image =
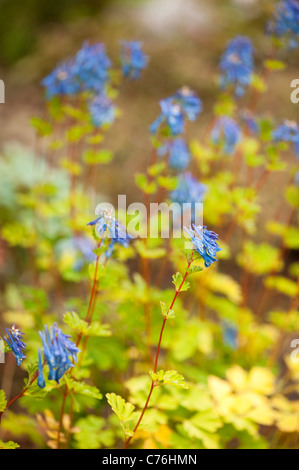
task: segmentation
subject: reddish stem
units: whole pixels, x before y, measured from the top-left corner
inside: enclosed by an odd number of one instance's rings
[[[174,305],[178,295],[181,290],[184,283],[188,275],[188,270],[190,266],[193,261],[192,257],[188,263],[187,269],[178,290],[176,290],[174,297],[166,315],[163,319],[163,321],[160,333],[157,349],[154,365],[154,373],[156,373],[157,369],[160,350],[163,334],[168,314],[172,309]],[[129,445],[131,440],[134,436],[142,420],[149,403],[153,390],[156,386],[154,380],[152,380],[151,386],[146,402],[136,425],[133,431],[133,435],[128,438],[125,443],[125,449],[127,449]]]

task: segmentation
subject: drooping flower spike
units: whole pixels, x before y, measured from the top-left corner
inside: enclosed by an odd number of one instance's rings
[[[64,334],[55,322],[50,329],[50,331],[46,325],[44,330],[39,332],[42,341],[44,360],[49,368],[48,380],[54,380],[58,383],[63,376],[70,368],[74,366],[73,362],[77,362],[77,355],[79,350],[75,344],[70,340],[70,336]],[[39,349],[39,354],[38,369],[39,373],[38,378],[38,384],[40,388],[44,388],[45,382],[43,372],[42,356]]]
[[[25,334],[26,333],[21,332],[21,330],[15,328],[15,325],[14,325],[10,328],[5,329],[6,332],[8,336],[8,338],[3,338],[6,342],[12,351],[15,357],[17,365],[19,366],[24,358],[26,358],[23,351],[25,350],[26,345],[22,340],[22,339]]]
[[[184,227],[191,239],[195,252],[199,253],[203,259],[205,267],[209,267],[213,263],[217,261],[217,252],[222,251],[217,242],[218,238],[218,234],[212,231],[207,230],[207,226],[197,226],[197,227],[193,225],[193,228],[191,227],[188,228]]]
[[[83,91],[91,91],[95,93],[102,92],[104,86],[108,79],[108,70],[111,66],[111,62],[106,54],[104,45],[100,43],[91,45],[86,41],[76,55],[76,56],[63,63],[58,65],[46,78],[42,80],[42,84],[46,89],[46,95],[49,100],[54,96],[73,95]]]
[[[202,106],[201,101],[192,90],[187,87],[184,87],[179,90],[172,96],[160,101],[161,113],[154,123],[150,127],[150,132],[155,135],[161,126],[168,126],[172,135],[183,134],[185,127],[185,120],[194,121],[199,113],[201,112]]]
[[[242,36],[238,36],[231,41],[222,57],[220,64],[221,73],[219,83],[221,88],[225,89],[230,85],[235,86],[235,95],[241,97],[244,93],[246,88],[250,83],[253,71],[253,49],[251,41],[249,38]]]
[[[287,120],[273,132],[273,139],[276,141],[282,141],[289,142],[293,143],[296,156],[299,157],[299,125],[294,121],[289,121]]]
[[[107,258],[111,257],[115,244],[117,243],[127,248],[129,246],[129,242],[132,238],[127,232],[125,227],[120,223],[115,218],[112,212],[106,209],[96,208],[95,214],[99,216],[94,220],[86,224],[90,226],[95,226],[95,231],[98,237],[102,238],[106,237],[110,239],[110,242],[105,254]]]
[[[147,65],[149,59],[147,55],[143,52],[142,47],[142,43],[137,41],[121,41],[121,65],[124,76],[128,77],[132,79],[136,79],[140,77],[141,72]]]
[[[108,71],[111,66],[111,62],[106,53],[104,44],[98,43],[91,45],[87,42],[84,42],[81,48],[77,53],[75,58],[74,65],[75,72],[79,80],[82,85],[82,89],[92,91],[96,93],[101,92],[105,83],[108,81]]]
[[[222,143],[225,154],[230,154],[234,153],[237,145],[240,141],[242,136],[241,128],[239,126],[236,121],[229,117],[225,116],[220,116],[216,121],[214,126],[211,132],[211,138],[213,143],[217,145]]]

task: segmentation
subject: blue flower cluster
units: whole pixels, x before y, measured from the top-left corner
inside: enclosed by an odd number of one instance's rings
[[[114,215],[106,209],[96,209],[96,215],[100,215],[96,219],[86,224],[90,226],[95,226],[95,231],[98,237],[102,239],[102,238],[106,237],[110,239],[110,242],[105,254],[107,258],[111,257],[114,249],[115,244],[117,243],[127,248],[132,237],[128,234],[125,227],[115,219]]]
[[[169,167],[180,172],[185,170],[190,163],[191,157],[189,149],[184,139],[178,135],[183,134],[185,130],[185,120],[194,121],[202,110],[202,105],[201,101],[191,89],[187,87],[183,87],[172,96],[160,101],[161,113],[154,123],[150,126],[150,132],[155,134],[166,129],[171,135],[166,141],[158,150],[158,155],[163,156],[168,155],[169,163]],[[207,188],[199,182],[189,173],[179,174],[178,183],[176,189],[170,193],[170,199],[174,202],[178,202],[185,211],[183,204],[191,203],[191,222],[195,221],[195,203],[201,203],[203,199],[203,195]]]
[[[189,165],[191,157],[188,147],[184,139],[179,137],[172,140],[167,141],[164,145],[160,147],[158,151],[158,155],[161,156],[169,155],[169,166],[174,169],[180,171],[185,169]]]
[[[84,92],[88,92],[92,97],[89,106],[92,121],[95,126],[100,127],[104,125],[110,124],[114,121],[116,114],[116,109],[111,100],[108,96],[106,86],[109,80],[109,71],[112,65],[110,60],[106,53],[105,47],[102,43],[98,43],[91,45],[86,41],[74,57],[65,62],[58,65],[42,82],[46,90],[46,97],[50,99],[56,96],[72,96]],[[131,78],[139,78],[142,69],[146,67],[148,59],[141,49],[141,43],[134,41],[130,42],[123,42],[121,48],[121,61],[123,74]]]
[[[8,338],[3,337],[5,338],[4,339],[10,348],[14,355],[16,360],[17,365],[19,366],[24,358],[26,357],[23,352],[25,349],[26,345],[22,340],[24,333],[20,331],[21,330],[15,328],[15,325],[13,325],[12,328],[8,328],[5,330],[8,336]]]
[[[293,143],[296,156],[298,157],[299,155],[299,125],[294,121],[285,121],[282,125],[277,128],[273,133],[273,139],[276,141],[282,141],[289,142]]]
[[[42,341],[44,360],[49,368],[48,380],[54,380],[58,383],[63,376],[74,364],[77,360],[77,355],[79,351],[76,345],[70,340],[70,336],[63,333],[61,329],[59,329],[55,322],[50,329],[50,331],[46,325],[44,331],[39,332]],[[45,382],[43,370],[42,352],[39,349],[38,356],[38,376],[37,383],[40,388],[45,388]]]
[[[135,79],[139,78],[142,70],[146,67],[149,59],[147,55],[143,52],[141,43],[137,41],[121,41],[121,64],[123,75],[130,78]]]
[[[185,127],[185,120],[194,121],[202,109],[202,105],[201,101],[192,90],[187,87],[184,87],[179,90],[172,96],[160,101],[161,113],[151,126],[149,131],[153,134],[157,134],[158,130],[166,126],[168,127],[172,135],[183,134]]]
[[[108,71],[111,66],[111,62],[106,53],[104,45],[100,43],[91,45],[86,41],[77,53],[75,57],[70,59],[66,62],[58,65],[42,82],[46,89],[46,96],[49,98],[59,95],[74,95],[83,91],[91,91],[97,93],[102,90],[108,79]]]
[[[240,141],[242,136],[241,128],[239,126],[236,121],[229,117],[225,116],[220,116],[216,121],[214,126],[211,132],[211,138],[213,143],[218,145],[222,143],[224,150],[225,154],[230,154],[234,153],[237,145]]]
[[[276,10],[274,16],[272,20],[268,22],[267,27],[267,33],[275,36],[279,38],[285,37],[289,39],[289,46],[293,48],[298,47],[299,27],[299,4],[298,0],[284,0],[277,5]]]
[[[217,252],[222,251],[217,242],[218,236],[215,232],[207,230],[207,226],[197,226],[197,227],[193,225],[193,228],[188,228],[184,227],[191,239],[194,251],[200,254],[204,261],[205,267],[209,267],[213,262],[217,261]]]
[[[220,64],[221,73],[219,83],[221,88],[225,89],[230,85],[235,86],[235,94],[239,97],[243,95],[247,86],[249,85],[252,77],[253,69],[253,47],[250,39],[242,36],[238,36],[231,41],[222,57]]]

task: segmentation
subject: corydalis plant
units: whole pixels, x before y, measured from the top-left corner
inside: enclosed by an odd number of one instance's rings
[[[55,322],[50,329],[50,331],[46,325],[44,331],[40,332],[40,336],[43,344],[43,353],[45,360],[46,365],[47,363],[49,369],[48,380],[54,380],[59,384],[60,380],[67,371],[74,366],[74,362],[77,362],[77,355],[79,350],[75,344],[70,340],[70,336],[64,334],[60,328],[59,329]],[[45,387],[45,381],[43,371],[42,355],[39,349],[39,364],[38,385],[41,389]]]
[[[187,277],[191,274],[202,270],[201,266],[192,266],[195,260],[198,259],[198,254],[204,261],[205,267],[209,267],[213,262],[217,261],[216,255],[220,250],[218,243],[218,235],[213,232],[206,230],[206,227],[199,226],[194,228],[194,232],[186,231],[191,236],[192,250],[186,253],[188,264],[184,275],[177,273],[173,277],[173,282],[175,286],[175,293],[172,301],[168,309],[165,304],[161,303],[162,314],[163,320],[154,361],[153,368],[149,373],[152,379],[151,385],[146,402],[137,422],[132,432],[125,434],[125,448],[127,448],[139,427],[147,409],[154,389],[159,386],[167,384],[180,385],[187,388],[184,382],[184,378],[175,371],[158,371],[158,363],[163,334],[166,323],[169,318],[174,318],[174,308],[177,297],[182,292],[188,290],[189,286],[186,282]],[[115,412],[118,413],[118,409],[113,406],[114,400],[110,393],[107,398]]]
[[[8,328],[5,330],[8,336],[8,338],[3,338],[13,353],[15,357],[18,366],[21,364],[22,360],[26,358],[24,351],[26,347],[26,345],[23,341],[23,336],[26,334],[19,329],[17,329],[13,324],[12,328]]]
[[[128,248],[129,242],[132,238],[127,232],[125,227],[115,218],[112,212],[107,209],[97,208],[96,211],[97,218],[86,224],[95,228],[95,233],[98,239],[102,240],[105,239],[105,242],[109,244],[106,249],[103,247],[105,251],[106,258],[111,257],[115,244],[117,243]]]
[[[239,35],[230,42],[221,60],[220,65],[221,73],[219,81],[221,88],[225,89],[231,86],[234,88],[235,94],[239,97],[244,95],[246,89],[249,85],[251,81],[253,70],[253,47],[250,39]]]

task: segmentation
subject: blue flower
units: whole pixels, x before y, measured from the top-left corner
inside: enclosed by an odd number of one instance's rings
[[[121,62],[122,70],[124,75],[130,78],[135,79],[139,78],[142,70],[146,67],[148,62],[148,58],[142,49],[142,43],[135,41],[122,41],[121,46]]]
[[[232,349],[237,349],[238,347],[238,332],[235,326],[230,323],[226,322],[228,321],[223,321],[221,327],[222,325],[222,335],[224,343],[230,347]]]
[[[150,131],[153,135],[157,132],[161,125],[167,125],[174,136],[184,132],[186,118],[191,121],[195,120],[202,108],[200,99],[187,87],[183,87],[183,88],[170,97],[160,101],[161,113],[154,123],[150,127]]]
[[[273,19],[267,24],[267,33],[274,35],[279,38],[284,37],[289,38],[289,45],[293,48],[298,47],[299,23],[299,4],[298,0],[285,0],[280,2],[276,8]]]
[[[198,181],[190,172],[180,175],[178,182],[177,188],[171,192],[170,196],[172,201],[178,203],[182,205],[185,203],[189,203],[193,204],[198,203],[202,203],[205,194],[207,190],[206,186]]]
[[[230,85],[234,85],[236,95],[241,97],[244,93],[244,89],[250,84],[253,70],[253,48],[249,38],[241,36],[238,36],[231,41],[222,57],[220,64],[220,68],[222,72],[220,76],[220,87],[225,89]]]
[[[214,144],[224,144],[224,151],[226,154],[230,154],[234,152],[237,145],[241,139],[242,134],[241,129],[237,123],[231,118],[224,116],[222,116],[217,119],[215,124],[211,132],[211,139]]]
[[[285,121],[282,125],[277,128],[273,133],[273,137],[275,141],[281,141],[290,142],[294,144],[294,148],[297,158],[299,155],[299,125],[294,121]]]
[[[85,42],[82,47],[77,53],[74,62],[74,69],[82,86],[82,90],[88,90],[96,92],[96,93],[102,91],[104,85],[108,79],[108,70],[111,66],[111,62],[106,54],[105,47],[102,43],[98,43],[91,45],[87,42]]]
[[[193,230],[190,226],[189,230],[185,227],[184,227],[191,239],[193,245],[193,249],[200,254],[204,261],[205,267],[209,267],[213,262],[217,261],[217,252],[221,251],[217,242],[218,236],[215,232],[207,230],[207,226],[197,226],[197,227],[193,225]]]
[[[91,114],[91,118],[93,123],[96,127],[100,127],[111,124],[114,122],[116,115],[116,108],[108,97],[101,93],[92,100],[89,105],[89,109]]]
[[[186,86],[177,91],[173,97],[180,105],[187,117],[190,121],[194,121],[202,110],[202,102],[190,88]]]
[[[15,357],[17,365],[19,366],[24,358],[26,357],[23,352],[25,350],[26,344],[22,341],[22,337],[26,334],[15,328],[14,324],[11,329],[9,328],[5,329],[6,332],[8,336],[8,339],[4,337],[3,339],[4,339],[12,351]]]
[[[154,123],[150,126],[150,131],[153,135],[157,132],[161,124],[165,124],[169,126],[170,130],[173,135],[176,135],[184,132],[184,128],[185,124],[183,111],[179,105],[175,103],[172,98],[168,98],[160,101],[161,113]]]
[[[169,141],[161,147],[159,148],[158,153],[159,156],[164,156],[169,153],[169,163],[170,167],[179,170],[184,170],[188,165],[190,161],[191,157],[189,150],[183,138],[178,138]]]
[[[102,239],[106,237],[110,239],[110,242],[107,249],[105,254],[107,258],[111,257],[115,244],[117,243],[127,248],[132,237],[128,234],[125,227],[115,219],[111,212],[105,209],[96,209],[96,215],[100,215],[96,219],[86,224],[90,226],[95,226],[95,231],[98,237]]]
[[[46,96],[48,100],[55,96],[70,95],[74,95],[80,91],[80,84],[77,77],[75,72],[73,59],[66,62],[59,64],[47,77],[43,79],[41,83],[46,89]]]
[[[46,325],[44,331],[39,332],[42,342],[44,359],[49,368],[48,380],[54,380],[58,383],[63,376],[70,368],[74,366],[73,362],[77,362],[77,355],[79,350],[75,344],[69,340],[70,336],[63,334],[62,330],[57,327],[55,322],[50,329],[50,331]],[[45,385],[42,370],[42,361],[41,354],[39,351],[39,377],[38,384],[42,389]]]
[[[42,354],[40,348],[38,351],[38,372],[37,383],[40,388],[44,388],[46,384],[45,383],[44,375],[43,373],[43,369]]]

